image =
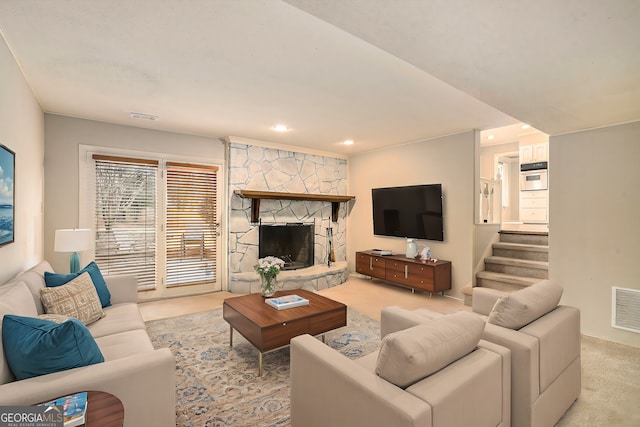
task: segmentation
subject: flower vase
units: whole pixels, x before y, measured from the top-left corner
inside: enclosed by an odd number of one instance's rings
[[[261,275],[261,284],[260,289],[263,297],[271,297],[275,293],[276,285],[276,276],[267,276]]]

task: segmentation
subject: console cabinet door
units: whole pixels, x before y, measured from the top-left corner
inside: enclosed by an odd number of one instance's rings
[[[408,285],[412,285],[411,281],[408,274],[409,264],[398,260],[388,259],[386,262],[386,272],[385,279],[388,281],[400,284]]]
[[[434,283],[435,275],[435,270],[433,266],[425,265],[412,262],[405,262],[394,260],[386,260],[387,269],[386,274],[386,280],[411,287],[412,288],[425,290],[431,292],[435,291]]]
[[[385,259],[379,256],[373,256],[365,253],[357,252],[356,255],[356,272],[365,275],[382,279],[386,278],[385,277]]]
[[[434,283],[435,273],[435,268],[432,266],[416,264],[409,264],[409,278],[411,282],[415,288],[423,289],[431,292],[435,291]]]
[[[370,260],[371,256],[363,253],[357,252],[356,255],[356,272],[365,275],[370,275]]]

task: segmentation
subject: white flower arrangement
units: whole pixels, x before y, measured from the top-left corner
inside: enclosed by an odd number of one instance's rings
[[[279,258],[271,256],[267,256],[269,257],[262,258],[258,260],[258,264],[255,266],[256,271],[262,276],[267,277],[273,277],[277,275],[285,264],[285,262]]]
[[[263,295],[271,295],[275,290],[275,279],[284,265],[286,264],[282,259],[271,256],[259,259],[255,269],[261,277],[262,281],[261,292],[262,290]]]

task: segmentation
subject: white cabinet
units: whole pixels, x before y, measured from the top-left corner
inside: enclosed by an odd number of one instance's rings
[[[531,163],[544,161],[548,161],[548,142],[539,143],[524,145],[519,146],[520,156],[520,164]]]
[[[520,146],[519,149],[520,153],[519,154],[520,164],[531,163],[533,162],[533,145],[526,145],[524,146]]]
[[[548,190],[541,190],[539,191],[520,191],[520,220],[524,222],[531,222],[548,223]]]
[[[543,143],[533,144],[533,162],[549,161],[548,160],[548,143],[544,142],[546,143]]]

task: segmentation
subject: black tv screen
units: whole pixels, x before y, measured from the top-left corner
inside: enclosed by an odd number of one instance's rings
[[[374,234],[378,235],[444,241],[443,230],[442,190],[441,184],[431,184],[429,185],[421,185],[397,187],[377,188],[372,189],[373,215]]]

